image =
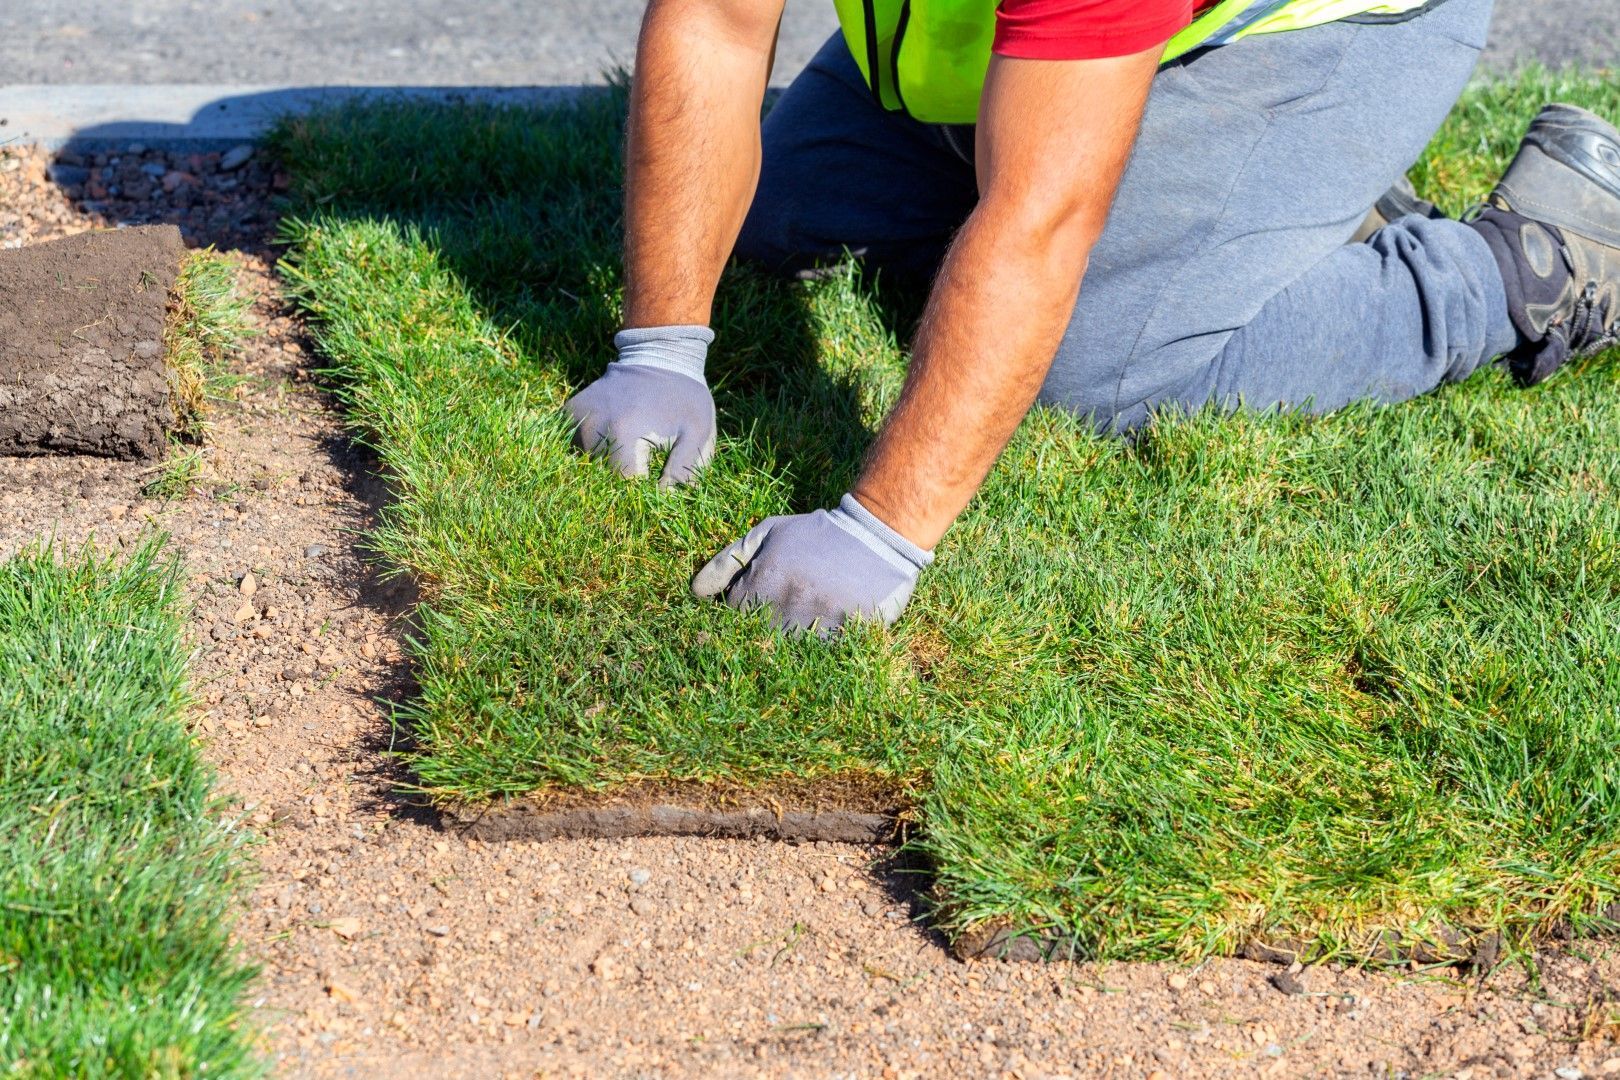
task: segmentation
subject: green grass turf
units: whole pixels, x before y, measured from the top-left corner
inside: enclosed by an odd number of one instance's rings
[[[371,107],[288,122],[274,140],[295,181],[286,279],[310,317],[351,416],[398,482],[375,543],[393,565],[425,582],[412,762],[424,788],[445,801],[612,787],[646,778],[754,783],[858,774],[907,794],[948,933],[997,924],[1056,933],[1093,957],[1192,957],[1233,951],[1253,936],[1305,938],[1328,952],[1356,953],[1381,929],[1415,940],[1443,925],[1502,928],[1522,937],[1564,918],[1584,919],[1620,893],[1620,560],[1620,375],[1611,358],[1589,361],[1526,393],[1494,371],[1401,408],[1351,408],[1329,419],[1203,416],[1159,424],[1133,445],[1093,437],[1056,412],[1033,413],[923,579],[906,618],[890,632],[865,628],[832,643],[778,638],[763,620],[688,598],[687,576],[763,515],[826,505],[846,488],[903,371],[906,303],[851,272],[796,285],[729,273],[718,305],[712,362],[723,431],[718,459],[696,490],[663,492],[572,455],[557,406],[607,362],[619,311],[617,217],[621,100],[614,96],[551,112]],[[1620,117],[1620,81],[1537,72],[1472,91],[1414,176],[1454,210],[1484,192],[1542,101],[1570,99]]]
[[[260,1073],[240,998],[251,976],[228,942],[239,863],[237,838],[211,814],[210,774],[181,719],[188,704],[177,566],[152,542],[119,564],[88,552],[63,563],[41,548],[0,564],[0,857],[0,1075],[31,1077],[234,1077]]]
[[[207,433],[209,406],[227,393],[240,379],[229,370],[228,359],[253,332],[246,318],[253,299],[238,290],[234,266],[211,248],[189,253],[182,264],[175,288],[165,332],[164,354],[170,373],[174,406],[178,421],[176,435],[184,441],[201,442]]]

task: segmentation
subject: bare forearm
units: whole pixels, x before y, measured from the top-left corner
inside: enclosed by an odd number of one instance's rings
[[[981,109],[977,159],[982,200],[959,234],[935,283],[901,399],[888,419],[854,491],[856,498],[893,529],[920,546],[931,548],[965,507],[1037,395],[1074,307],[1089,254],[1100,234],[1132,145],[1157,59],[1156,48],[1128,57],[1082,62],[992,60]]]
[[[903,397],[888,419],[853,493],[884,521],[921,546],[931,548],[967,504],[1038,393],[1076,299],[1087,245],[1051,243],[1050,238],[1024,236],[1012,241],[1015,229],[997,220],[992,208],[981,207],[960,233],[939,276],[913,350],[912,366]]]
[[[626,157],[625,322],[629,327],[709,323],[715,286],[736,239],[757,182],[760,158],[759,110],[768,78],[781,0],[653,0],[643,24],[631,97]]]

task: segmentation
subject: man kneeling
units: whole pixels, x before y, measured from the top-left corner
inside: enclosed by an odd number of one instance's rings
[[[828,632],[852,617],[896,620],[942,535],[971,498],[1021,419],[1036,400],[1087,415],[1100,431],[1127,432],[1164,409],[1300,407],[1324,412],[1354,401],[1403,402],[1503,357],[1521,385],[1546,379],[1568,360],[1616,341],[1620,314],[1620,132],[1593,114],[1566,104],[1546,107],[1486,205],[1460,223],[1385,190],[1416,160],[1461,93],[1485,42],[1492,0],[937,0],[837,0],[843,25],[759,125],[783,0],[651,0],[642,28],[631,106],[627,161],[625,327],[606,373],[569,402],[582,450],[607,452],[626,475],[645,475],[651,448],[669,449],[663,483],[690,482],[715,448],[715,409],[703,376],[714,287],[731,253],[793,273],[850,253],[933,282],[904,389],[854,487],[834,509],[767,519],[711,560],[692,581],[694,592],[741,607],[767,604],[779,626]],[[1389,221],[1360,243],[1348,243],[1376,202]]]

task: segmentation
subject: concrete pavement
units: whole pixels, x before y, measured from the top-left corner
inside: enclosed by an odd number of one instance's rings
[[[77,84],[434,85],[556,85],[600,82],[606,69],[632,63],[635,34],[644,0],[387,0],[78,0],[7,0],[0,4],[0,80],[7,84]],[[1613,0],[1500,0],[1488,62],[1501,67],[1524,59],[1620,66],[1620,4]],[[776,81],[786,81],[835,27],[831,0],[788,0]]]

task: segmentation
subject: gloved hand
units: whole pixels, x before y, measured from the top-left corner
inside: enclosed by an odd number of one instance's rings
[[[691,589],[699,598],[722,598],[732,607],[742,609],[768,604],[774,625],[792,631],[812,629],[823,638],[852,618],[875,618],[886,625],[895,621],[908,603],[921,570],[933,561],[933,553],[914,545],[870,513],[849,493],[835,510],[767,518],[708,562],[693,579]]]
[[[575,443],[585,453],[605,452],[612,463],[627,477],[647,476],[650,451],[657,447],[670,450],[660,482],[665,487],[690,482],[713,455],[716,436],[715,405],[703,376],[707,349],[715,336],[709,328],[694,325],[623,330],[613,340],[620,354],[601,377],[571,398],[564,406],[576,422]]]

